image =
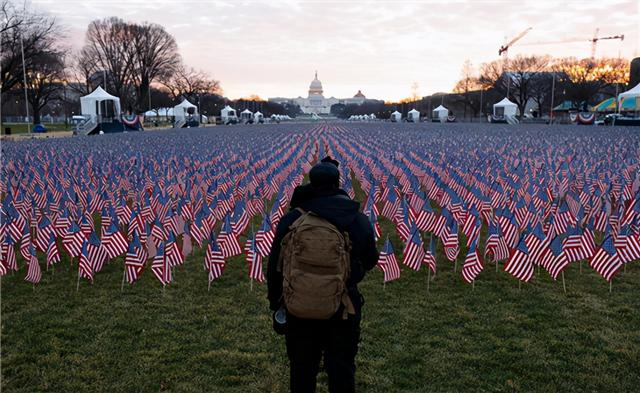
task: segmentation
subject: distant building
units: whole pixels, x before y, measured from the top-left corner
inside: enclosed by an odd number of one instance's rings
[[[285,104],[285,103],[298,105],[303,113],[308,114],[329,114],[332,106],[336,104],[345,104],[343,105],[354,104],[361,105],[367,100],[365,96],[360,90],[351,98],[337,98],[333,97],[327,98],[324,97],[322,84],[317,75],[317,70],[314,78],[310,84],[307,98],[300,97],[296,98],[273,97],[268,99],[269,102],[273,102],[281,104]]]

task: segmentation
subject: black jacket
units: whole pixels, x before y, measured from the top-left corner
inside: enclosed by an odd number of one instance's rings
[[[350,277],[347,282],[350,297],[358,315],[363,302],[356,286],[364,277],[366,272],[370,270],[377,264],[378,254],[374,237],[373,229],[367,217],[359,211],[359,203],[350,199],[344,191],[339,190],[322,195],[314,194],[308,186],[301,186],[296,188],[291,203],[291,210],[283,216],[278,224],[270,254],[267,270],[268,298],[271,310],[277,310],[281,304],[283,277],[281,272],[277,269],[282,240],[289,231],[289,228],[302,214],[294,208],[300,207],[306,211],[311,211],[326,219],[333,224],[340,230],[348,232],[352,245],[351,258]]]

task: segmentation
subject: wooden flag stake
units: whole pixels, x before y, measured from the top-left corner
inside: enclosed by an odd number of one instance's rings
[[[76,292],[80,291],[79,290],[80,278],[80,274],[78,269],[77,281]]]
[[[610,286],[609,284],[609,292],[611,295],[612,291],[612,278],[609,282]]]
[[[125,281],[126,273],[126,265],[125,268],[123,271],[123,275],[121,285],[121,292],[123,292],[124,285]]]
[[[253,279],[250,279],[250,294],[253,290]]]
[[[581,275],[582,273],[582,261],[581,259],[579,266],[579,271]]]
[[[454,272],[457,272],[457,256],[454,262]]]
[[[431,273],[431,270],[429,266],[427,266],[428,273],[427,284],[427,292],[431,291],[430,290]]]
[[[210,290],[211,282],[209,279],[208,286],[208,293]]]
[[[564,273],[563,271],[561,272],[562,278],[563,290],[566,295],[566,286]]]
[[[495,261],[496,273],[498,272],[498,260]]]
[[[475,290],[475,278],[472,282],[472,292],[476,291]]]

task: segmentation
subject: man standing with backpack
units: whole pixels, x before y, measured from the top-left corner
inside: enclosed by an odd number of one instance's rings
[[[287,351],[290,362],[290,383],[292,392],[314,392],[321,359],[324,355],[324,368],[328,374],[329,392],[355,392],[355,358],[359,343],[361,312],[364,301],[356,286],[364,277],[365,273],[376,265],[378,256],[372,228],[366,216],[359,212],[359,203],[351,200],[345,192],[339,188],[339,176],[338,163],[327,156],[309,172],[310,184],[298,187],[292,198],[290,211],[282,217],[277,227],[267,269],[268,295],[270,307],[274,312],[274,330],[285,335]]]

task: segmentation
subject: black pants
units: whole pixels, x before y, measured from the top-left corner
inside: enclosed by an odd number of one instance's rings
[[[316,392],[316,378],[319,371],[320,360],[324,354],[324,368],[327,373],[329,382],[329,389],[330,393],[355,392],[355,357],[357,353],[360,333],[360,316],[350,315],[348,320],[336,318],[324,321],[304,320],[288,315],[286,339],[287,352],[290,362],[290,385],[292,393]]]

